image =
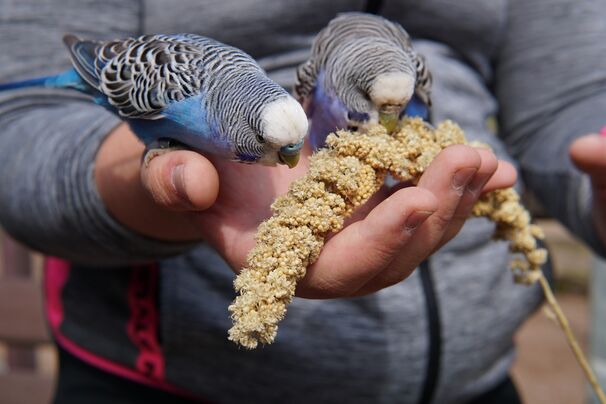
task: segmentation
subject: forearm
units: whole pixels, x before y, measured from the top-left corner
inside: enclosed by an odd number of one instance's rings
[[[98,107],[77,101],[65,92],[35,90],[24,95],[7,95],[0,100],[0,123],[3,129],[0,133],[0,159],[3,163],[3,169],[0,173],[0,224],[16,238],[42,252],[75,261],[105,265],[113,265],[158,258],[183,252],[190,244],[161,242],[145,236],[115,220],[108,211],[98,191],[94,176],[95,161],[104,139],[120,122],[118,118]]]

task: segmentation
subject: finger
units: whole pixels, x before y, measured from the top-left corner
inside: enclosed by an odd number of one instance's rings
[[[477,188],[478,184],[473,183],[482,165],[482,158],[479,150],[468,146],[456,145],[444,149],[433,161],[419,180],[418,186],[427,189],[435,195],[440,202],[438,209],[430,222],[423,226],[422,234],[428,238],[424,241],[435,245],[450,223],[467,189],[471,185]],[[483,175],[491,171],[487,165],[483,171]],[[484,182],[485,178],[478,178],[479,183]]]
[[[590,175],[593,188],[594,222],[599,233],[604,237],[605,232],[603,223],[606,223],[605,217],[606,195],[606,155],[606,138],[603,136],[592,134],[581,137],[574,142],[570,148],[570,154],[571,158],[577,167]]]
[[[324,298],[349,296],[387,266],[398,252],[411,240],[416,228],[430,216],[437,208],[438,202],[432,193],[418,187],[409,187],[395,193],[375,207],[363,220],[353,223],[328,241],[316,263],[309,268],[306,276],[297,289],[297,295],[310,298]]]
[[[180,150],[166,153],[153,158],[147,166],[141,165],[141,178],[144,186],[156,203],[168,209],[183,211],[198,211],[207,209],[215,202],[219,189],[219,181],[218,174],[211,162],[197,152]]]
[[[466,146],[451,146],[444,150],[435,158],[421,178],[418,185],[432,192],[440,202],[437,211],[422,224],[415,233],[415,237],[408,242],[386,269],[357,291],[356,295],[368,294],[402,281],[428,256],[435,250],[451,226],[461,226],[457,217],[459,207],[462,201],[466,204],[471,195],[467,188],[472,187],[474,194],[478,194],[496,167],[496,158],[490,157],[492,153]]]
[[[416,230],[415,235],[396,256],[384,272],[380,273],[359,291],[360,294],[370,293],[401,281],[424,259],[436,249],[449,227],[467,187],[481,168],[485,172],[490,172],[489,164],[482,168],[482,159],[480,153],[471,147],[458,145],[446,148],[435,158],[419,181],[418,187],[428,189],[439,201],[438,209]],[[481,186],[481,182],[475,186]]]
[[[570,156],[575,165],[580,169],[590,175],[595,186],[601,188],[606,188],[606,162],[606,138],[595,134],[591,134],[580,138],[574,141],[570,148]]]
[[[492,177],[488,181],[484,186],[481,193],[485,193],[493,191],[497,189],[501,189],[511,187],[516,183],[517,179],[517,171],[515,167],[510,163],[499,159],[496,171]]]
[[[460,230],[469,216],[474,205],[481,194],[486,184],[496,171],[498,167],[499,163],[493,152],[487,149],[475,149],[479,154],[481,159],[481,163],[478,170],[464,190],[463,194],[455,211],[447,227],[445,232],[437,246],[438,249],[444,244],[455,236]]]
[[[495,155],[489,150],[481,148],[477,150],[482,160],[480,167],[468,185],[464,194],[459,203],[449,226],[434,250],[438,248],[444,244],[458,233],[468,217],[475,202],[481,193],[488,192],[498,188],[510,187],[514,184],[517,177],[517,173],[514,167],[509,163],[497,160]],[[414,262],[408,260],[403,262],[396,258],[389,267],[378,275],[356,293],[356,295],[363,295],[372,293],[401,281],[406,278],[410,267]]]

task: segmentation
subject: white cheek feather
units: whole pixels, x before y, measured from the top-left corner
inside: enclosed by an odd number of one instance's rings
[[[413,94],[415,85],[415,79],[410,74],[399,72],[394,72],[392,73],[386,73],[378,76],[374,82],[370,90],[370,96],[374,104],[378,106],[386,104],[397,105],[405,105],[411,98]]]
[[[306,135],[308,130],[308,119],[301,105],[293,98],[289,96],[274,101],[266,105],[261,114],[263,133],[265,140],[280,147],[290,144],[296,144],[302,141]]]

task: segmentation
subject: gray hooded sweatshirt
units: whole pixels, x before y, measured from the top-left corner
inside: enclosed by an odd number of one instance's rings
[[[463,403],[494,387],[506,377],[515,351],[511,336],[541,301],[538,288],[515,285],[507,268],[511,257],[505,243],[490,240],[494,225],[483,219],[469,219],[459,235],[430,258],[427,265],[403,282],[365,297],[322,301],[295,298],[274,344],[249,352],[227,341],[228,305],[234,297],[232,286],[234,273],[209,245],[172,243],[146,238],[122,226],[106,212],[93,180],[94,157],[105,136],[120,123],[117,117],[70,91],[29,89],[0,93],[0,222],[13,236],[45,254],[65,259],[49,263],[46,288],[50,326],[60,345],[91,364],[132,379],[213,402],[366,403]],[[591,191],[588,179],[572,167],[566,151],[575,137],[599,130],[606,121],[606,5],[603,0],[469,0],[465,1],[419,0],[305,0],[182,0],[169,3],[161,0],[46,0],[0,0],[0,83],[56,73],[71,66],[60,39],[65,31],[89,38],[110,39],[147,33],[196,32],[241,48],[256,58],[275,80],[287,87],[294,83],[294,68],[306,59],[313,36],[339,12],[372,10],[400,23],[413,35],[417,49],[426,56],[435,81],[433,120],[453,119],[461,125],[470,139],[489,143],[500,157],[518,165],[526,186],[542,201],[547,210],[596,251],[603,253],[590,218]],[[498,116],[498,134],[492,132],[486,121]]]

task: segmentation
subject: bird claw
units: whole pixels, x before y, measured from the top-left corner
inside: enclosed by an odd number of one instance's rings
[[[147,145],[143,154],[142,161],[146,169],[154,158],[172,151],[181,150],[189,150],[188,147],[172,139],[158,139]]]

